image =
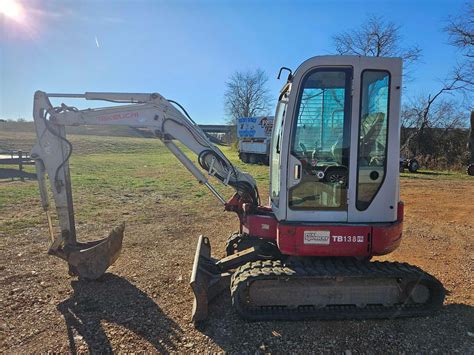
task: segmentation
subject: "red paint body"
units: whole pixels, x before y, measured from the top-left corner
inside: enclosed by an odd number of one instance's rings
[[[226,210],[236,212],[239,216],[241,227],[241,231],[250,235],[268,239],[276,239],[278,247],[283,254],[299,256],[355,256],[364,257],[388,254],[397,248],[400,244],[402,236],[403,220],[403,202],[398,203],[397,221],[389,223],[334,224],[322,223],[292,223],[278,222],[274,216],[270,207],[261,206],[250,213],[240,212],[246,210],[246,204],[234,198],[227,203]],[[322,235],[322,240],[311,241],[311,234]],[[305,241],[305,231],[309,240]]]

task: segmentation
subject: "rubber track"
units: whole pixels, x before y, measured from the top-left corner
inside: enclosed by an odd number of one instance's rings
[[[248,320],[291,320],[314,319],[353,319],[394,318],[433,315],[442,305],[446,294],[443,286],[436,278],[416,267],[406,263],[390,262],[361,262],[354,259],[342,259],[318,258],[314,259],[304,258],[299,260],[294,260],[284,263],[279,260],[271,260],[251,262],[239,267],[232,276],[231,285],[232,304],[240,316]],[[251,283],[259,280],[278,279],[287,280],[291,278],[335,278],[337,277],[367,279],[372,278],[390,278],[403,279],[409,283],[422,283],[429,288],[431,296],[426,304],[407,303],[388,306],[380,305],[368,305],[362,308],[351,305],[329,305],[323,308],[318,308],[311,306],[300,306],[296,308],[292,308],[281,306],[249,306],[246,300],[242,299]]]

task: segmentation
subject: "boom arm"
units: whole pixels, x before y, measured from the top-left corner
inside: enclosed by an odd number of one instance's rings
[[[49,252],[64,259],[71,263],[71,253],[76,252],[81,245],[77,243],[75,227],[71,185],[68,160],[72,152],[72,144],[66,139],[65,126],[89,125],[117,125],[135,127],[145,127],[151,129],[164,144],[176,157],[196,178],[199,182],[207,186],[223,205],[226,201],[209,182],[208,178],[179,148],[172,140],[176,139],[197,155],[199,164],[210,176],[214,176],[225,185],[231,185],[243,201],[247,202],[254,206],[258,205],[258,192],[255,181],[251,176],[236,169],[220,150],[208,140],[205,134],[189,116],[184,109],[178,110],[172,103],[178,104],[158,94],[110,93],[62,94],[53,94],[37,91],[35,95],[33,116],[38,140],[31,153],[35,160],[43,209],[47,214],[52,244]],[[50,97],[65,98],[82,98],[88,100],[99,100],[125,104],[111,107],[80,110],[64,104],[58,107],[53,107],[50,102]],[[58,216],[61,233],[59,237],[54,237],[49,210],[49,204],[44,173],[48,174]],[[78,270],[71,270],[77,274]]]

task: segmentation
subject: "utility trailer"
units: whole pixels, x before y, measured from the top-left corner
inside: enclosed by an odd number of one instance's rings
[[[270,148],[273,123],[273,116],[264,116],[260,117],[242,117],[238,119],[237,131],[238,141],[239,158],[246,163],[255,164],[261,162],[267,166],[269,163]]]

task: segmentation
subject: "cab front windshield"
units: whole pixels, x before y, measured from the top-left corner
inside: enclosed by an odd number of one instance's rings
[[[350,90],[351,70],[346,68],[317,69],[304,78],[298,106],[296,119],[294,123],[291,153],[300,163],[295,168],[294,177],[296,184],[289,189],[289,208],[294,209],[345,209],[348,177],[348,166],[349,154],[348,139],[350,103]]]
[[[321,165],[333,164],[338,165],[343,165],[341,151],[343,144],[345,89],[345,72],[327,72],[325,73],[317,73],[318,77],[315,75],[307,80],[306,85],[302,93],[293,148],[293,154],[301,160],[305,162]]]

